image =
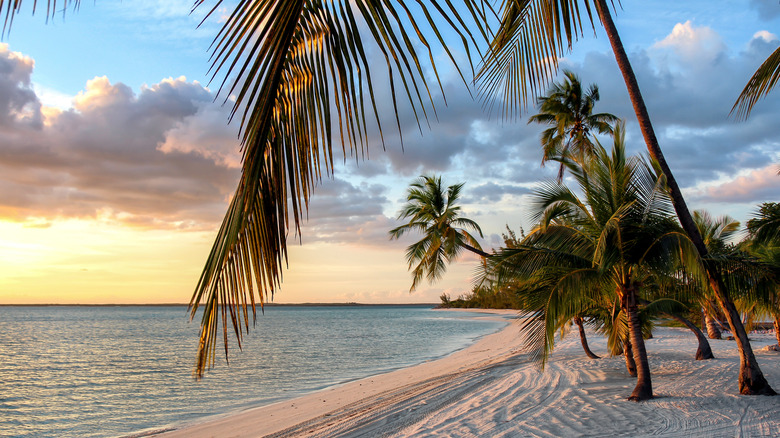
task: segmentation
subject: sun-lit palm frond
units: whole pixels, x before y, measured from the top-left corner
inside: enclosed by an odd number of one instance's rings
[[[241,0],[213,42],[212,75],[224,77],[219,89],[226,100],[234,100],[231,116],[240,116],[244,160],[241,179],[190,303],[193,318],[202,307],[201,336],[196,377],[212,364],[220,318],[227,353],[227,328],[229,319],[240,346],[242,330],[249,329],[247,305],[255,311],[255,294],[261,303],[278,287],[286,260],[286,242],[291,227],[297,234],[315,183],[333,169],[333,142],[355,156],[365,155],[370,124],[382,131],[375,96],[375,83],[368,52],[375,49],[384,60],[398,127],[398,99],[407,100],[418,120],[427,118],[433,102],[423,65],[412,39],[420,41],[430,60],[434,58],[425,36],[433,32],[433,39],[444,45],[436,23],[452,28],[468,46],[485,37],[483,2],[465,0],[463,7],[472,15],[469,21],[453,21],[447,16],[457,11],[453,4],[429,6],[415,1],[415,11],[406,2],[287,1]],[[213,14],[222,2],[217,0],[208,14]],[[414,12],[420,12],[425,22],[419,23]],[[436,272],[441,264],[431,263],[430,267]]]
[[[767,96],[774,88],[780,78],[780,48],[778,48],[767,58],[748,81],[746,85],[738,97],[731,110],[732,115],[736,112],[737,119],[747,119],[756,103],[762,98]]]
[[[477,76],[482,96],[488,106],[492,108],[499,99],[503,101],[501,111],[507,118],[518,114],[527,107],[527,102],[546,88],[556,75],[558,60],[566,50],[570,50],[573,42],[582,35],[586,27],[595,28],[592,2],[588,0],[557,0],[553,1],[531,0],[506,0],[503,4],[501,22],[489,49],[483,57],[482,64]]]
[[[722,216],[715,218],[706,211],[702,210],[697,210],[693,212],[693,218],[696,225],[709,252],[712,253],[721,253],[725,251],[731,238],[739,231],[740,223],[729,216]]]
[[[249,330],[248,306],[254,318],[256,297],[261,305],[281,283],[281,271],[286,264],[286,245],[289,231],[298,233],[314,184],[333,169],[333,143],[357,157],[366,155],[369,126],[374,125],[383,139],[375,92],[376,77],[372,73],[370,56],[377,52],[387,75],[381,82],[389,87],[396,124],[400,132],[399,105],[408,102],[420,126],[434,110],[429,85],[431,73],[441,90],[432,43],[440,45],[465,83],[467,79],[459,67],[451,45],[446,44],[444,29],[457,36],[467,54],[479,45],[486,45],[491,37],[486,26],[493,7],[485,0],[436,3],[413,1],[380,2],[365,0],[239,0],[212,44],[212,80],[219,82],[222,99],[232,105],[231,118],[239,117],[243,159],[242,175],[190,303],[192,318],[202,311],[200,342],[195,374],[198,378],[212,363],[220,324],[227,354],[228,325],[232,326],[240,347],[243,330]],[[0,15],[4,16],[6,31],[22,6],[23,0],[0,0]],[[79,7],[80,0],[47,0],[46,17]],[[193,9],[207,7],[207,18],[221,11],[223,0],[194,0]],[[37,7],[37,0],[28,0],[25,4]]]

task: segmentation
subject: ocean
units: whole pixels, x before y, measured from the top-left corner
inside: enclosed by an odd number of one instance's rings
[[[189,322],[186,306],[0,306],[0,437],[100,437],[129,436],[178,424],[194,422],[211,415],[223,414],[294,397],[323,388],[437,358],[467,346],[477,338],[503,328],[505,321],[474,319],[474,312],[434,311],[428,306],[268,306],[264,315],[258,314],[257,324],[244,339],[242,352],[231,337],[229,364],[225,362],[223,344],[218,345],[216,366],[199,382],[192,378],[197,343],[198,321]]]

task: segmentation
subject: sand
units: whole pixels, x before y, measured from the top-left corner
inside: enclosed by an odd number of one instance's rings
[[[738,394],[737,379],[739,364],[735,341],[711,340],[715,360],[695,361],[696,339],[688,329],[656,328],[653,339],[646,340],[656,398],[640,403],[625,401],[636,381],[627,375],[622,357],[589,360],[582,351],[576,331],[557,343],[550,361],[542,372],[524,351],[519,321],[515,321],[502,330],[484,337],[469,347],[438,360],[333,387],[298,398],[188,425],[157,435],[161,437],[279,437],[382,436],[403,437],[632,436],[745,436],[780,436],[780,397],[746,396]],[[760,366],[772,386],[780,391],[780,353],[763,349],[776,341],[772,333],[752,333],[750,337]],[[606,340],[589,330],[591,348],[596,354],[606,355]]]

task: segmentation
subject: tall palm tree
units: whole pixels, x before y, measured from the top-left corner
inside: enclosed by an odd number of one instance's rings
[[[213,362],[219,332],[228,353],[228,332],[233,330],[240,348],[243,332],[250,329],[249,308],[256,318],[256,299],[261,307],[281,283],[281,271],[287,263],[287,240],[290,230],[299,235],[302,215],[307,211],[312,188],[321,177],[333,173],[333,144],[358,156],[365,156],[370,124],[382,130],[375,95],[377,80],[367,51],[374,48],[387,75],[380,83],[389,87],[396,125],[400,132],[399,99],[408,101],[420,125],[434,109],[428,78],[434,77],[443,93],[431,44],[440,44],[465,82],[468,82],[443,36],[450,32],[468,55],[478,44],[488,44],[487,22],[492,13],[489,0],[434,3],[405,0],[391,2],[362,0],[240,0],[212,43],[212,78],[220,82],[220,94],[233,105],[231,116],[241,118],[242,174],[190,302],[192,319],[202,310],[201,328],[195,375],[198,379]],[[21,0],[0,0],[0,14],[7,30],[25,2]],[[46,17],[80,5],[80,0],[47,0]],[[208,7],[207,17],[218,11],[223,1],[193,0],[193,8]],[[433,70],[427,72],[420,50]]]
[[[500,26],[488,52],[484,56],[484,65],[479,75],[484,95],[491,97],[503,96],[505,113],[512,114],[525,107],[528,98],[537,94],[537,89],[550,82],[557,70],[559,56],[564,50],[564,41],[569,50],[587,26],[595,27],[594,14],[605,30],[623,78],[650,156],[657,164],[665,176],[672,202],[681,225],[703,259],[707,258],[708,251],[688,209],[684,198],[659,145],[636,78],[611,15],[609,3],[614,7],[614,1],[602,0],[508,0],[504,5]],[[740,355],[739,389],[741,394],[754,394],[775,395],[762,373],[757,362],[739,314],[719,271],[708,263],[706,268],[717,302],[723,310],[735,337]]]
[[[758,210],[752,219],[748,220],[747,227],[749,235],[743,245],[749,253],[774,271],[770,282],[764,294],[757,294],[755,302],[763,314],[772,316],[777,343],[780,347],[780,203],[768,202],[760,205]]]
[[[675,223],[663,182],[644,161],[625,156],[622,127],[618,125],[611,154],[601,149],[581,167],[570,161],[564,160],[583,198],[561,183],[549,183],[536,192],[535,211],[539,224],[517,248],[503,248],[487,261],[486,276],[500,283],[510,281],[522,286],[530,316],[527,326],[531,333],[529,339],[542,359],[552,347],[552,338],[560,323],[586,311],[587,302],[617,300],[625,312],[630,345],[637,371],[637,384],[629,399],[639,401],[653,397],[651,378],[639,315],[640,295],[646,284],[654,283],[663,286],[656,278],[683,269],[683,261],[698,267],[696,251]]]
[[[613,134],[612,125],[618,121],[618,117],[607,113],[593,113],[594,104],[600,99],[597,85],[592,84],[584,91],[578,77],[573,72],[566,70],[564,74],[564,80],[560,83],[553,83],[546,95],[537,98],[539,113],[530,117],[528,123],[532,122],[550,126],[542,132],[541,140],[543,151],[542,164],[551,159],[559,156],[570,157],[578,163],[583,163],[586,156],[592,155],[595,147],[592,138],[595,133],[606,134]],[[562,179],[565,167],[562,163],[559,168],[558,179]]]
[[[704,241],[709,253],[722,254],[726,252],[728,247],[728,240],[732,238],[739,230],[740,223],[729,216],[722,216],[714,219],[707,211],[698,210],[693,213],[694,221]],[[721,334],[716,315],[716,304],[713,298],[704,299],[703,305],[705,320],[708,336],[712,339],[721,339]]]
[[[482,238],[482,232],[478,224],[472,220],[461,216],[461,208],[457,203],[464,183],[448,186],[446,192],[442,185],[441,177],[431,176],[421,176],[410,185],[407,194],[407,201],[398,216],[399,220],[408,219],[408,222],[389,231],[390,239],[398,239],[408,232],[420,232],[424,237],[407,248],[406,258],[413,275],[413,279],[410,291],[415,289],[424,276],[430,282],[434,282],[444,274],[448,263],[456,259],[464,248],[484,258],[491,256],[482,250],[477,240],[467,229],[475,230]]]

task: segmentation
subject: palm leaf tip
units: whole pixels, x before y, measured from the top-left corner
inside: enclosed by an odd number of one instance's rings
[[[748,118],[752,110],[759,100],[767,96],[774,88],[780,78],[780,46],[767,58],[748,81],[733,105],[730,114],[734,114],[738,120],[744,120]]]

